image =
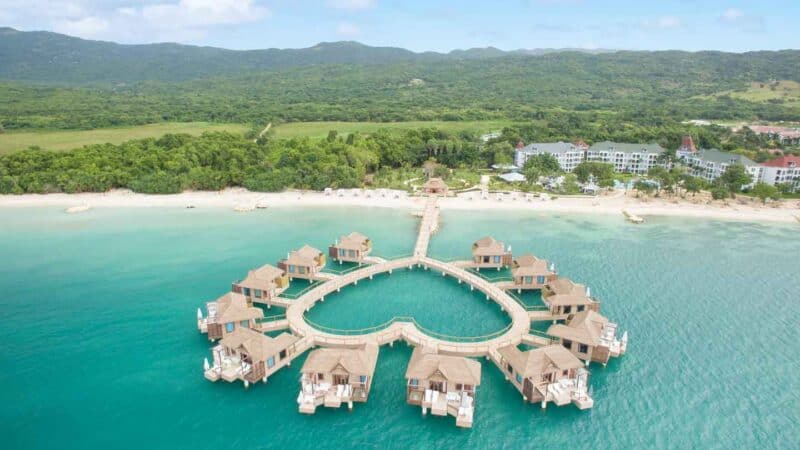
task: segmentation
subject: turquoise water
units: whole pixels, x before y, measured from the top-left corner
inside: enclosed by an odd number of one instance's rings
[[[645,226],[630,226],[617,217],[553,216],[444,211],[442,228],[432,241],[431,255],[444,259],[466,256],[473,240],[489,233],[513,246],[515,252],[529,251],[554,261],[560,273],[587,284],[603,302],[603,312],[630,332],[629,354],[605,367],[591,366],[596,407],[584,413],[572,407],[542,409],[526,404],[492,364],[483,363],[483,381],[478,391],[474,429],[456,429],[453,418],[421,417],[419,409],[405,405],[403,373],[412,349],[403,344],[382,348],[369,403],[356,405],[353,412],[324,410],[311,417],[298,414],[295,401],[302,358],[261,384],[246,390],[240,384],[208,383],[200,372],[210,344],[195,330],[195,308],[221,294],[250,268],[279,259],[289,250],[308,243],[322,249],[338,235],[357,229],[373,237],[377,255],[405,254],[413,247],[417,221],[406,212],[376,209],[275,209],[243,214],[220,210],[95,210],[79,215],[64,215],[60,209],[0,209],[0,311],[0,432],[3,448],[319,448],[496,448],[500,447],[639,448],[643,447],[792,448],[800,441],[800,367],[793,349],[800,338],[797,227],[673,219],[650,219]],[[507,318],[496,308],[457,284],[426,273],[393,273],[330,297],[312,316],[328,325],[345,327],[375,324],[387,316],[411,313],[436,332],[473,334],[503,326]]]

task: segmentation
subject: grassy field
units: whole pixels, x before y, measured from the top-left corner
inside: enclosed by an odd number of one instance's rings
[[[73,149],[86,145],[108,143],[118,144],[128,140],[152,137],[159,137],[167,133],[183,133],[198,135],[206,131],[227,131],[239,133],[246,131],[248,127],[244,125],[234,124],[218,124],[203,122],[190,122],[186,123],[167,123],[128,127],[73,131],[60,130],[52,131],[20,132],[13,131],[0,134],[0,155],[24,149],[33,146],[38,146],[44,149],[61,151]]]
[[[789,80],[781,80],[772,82],[753,82],[744,90],[723,91],[709,96],[701,96],[701,98],[708,98],[728,95],[733,98],[755,102],[766,102],[771,100],[782,99],[786,101],[800,101],[800,83]]]
[[[513,121],[495,120],[487,121],[418,121],[385,123],[365,122],[301,122],[280,124],[274,127],[273,131],[276,138],[295,138],[300,137],[321,138],[326,136],[330,130],[335,130],[341,135],[357,132],[367,134],[371,133],[383,128],[394,130],[400,130],[423,127],[434,127],[449,132],[456,132],[465,130],[482,133],[486,133],[494,131],[500,131],[504,126],[512,125]]]

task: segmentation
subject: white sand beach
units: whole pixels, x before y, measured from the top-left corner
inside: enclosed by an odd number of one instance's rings
[[[116,190],[104,193],[0,195],[0,208],[39,207],[56,207],[71,208],[85,206],[92,208],[146,207],[205,208],[225,208],[233,213],[235,209],[249,210],[256,207],[319,206],[354,206],[417,209],[422,207],[424,198],[412,197],[401,191],[365,190],[345,190],[341,193],[288,191],[280,193],[256,193],[238,187],[217,192],[188,192],[170,195],[155,195],[139,194],[124,190]],[[789,200],[765,206],[756,201],[727,200],[727,205],[721,202],[708,203],[698,200],[674,198],[651,198],[643,200],[621,191],[617,191],[596,197],[578,196],[543,200],[539,198],[527,199],[524,193],[516,194],[516,199],[506,193],[501,201],[492,193],[488,199],[481,199],[478,192],[440,199],[441,209],[502,210],[525,210],[538,212],[603,214],[623,216],[623,211],[640,216],[674,216],[757,222],[800,223],[800,200]],[[74,208],[81,212],[86,208]]]

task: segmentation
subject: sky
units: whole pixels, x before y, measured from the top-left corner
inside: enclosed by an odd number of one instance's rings
[[[0,0],[0,25],[27,31],[47,30],[85,38],[133,44],[159,42],[176,42],[236,49],[301,48],[328,41],[355,40],[369,45],[402,47],[415,51],[438,51],[493,46],[505,50],[543,48],[560,48],[658,50],[718,50],[735,52],[800,48],[800,0],[512,0],[476,1],[396,0],[67,0]]]

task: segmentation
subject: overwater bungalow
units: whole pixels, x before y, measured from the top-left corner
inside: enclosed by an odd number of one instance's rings
[[[512,255],[510,245],[507,251],[503,242],[497,241],[492,237],[486,236],[473,243],[472,248],[472,252],[473,262],[472,266],[478,269],[483,268],[494,268],[498,269],[512,264]]]
[[[369,255],[372,249],[372,241],[366,236],[357,232],[353,232],[349,234],[342,236],[329,247],[329,255],[331,259],[341,262],[351,262],[362,263],[365,257]]]
[[[431,178],[424,183],[422,187],[422,193],[429,195],[439,195],[446,196],[448,192],[448,187],[442,179],[434,177],[435,178]]]
[[[360,348],[355,349],[343,348],[320,348],[310,352],[301,370],[301,389],[297,399],[300,413],[313,414],[318,406],[338,408],[345,402],[351,410],[354,402],[366,402],[368,397],[378,356],[378,345],[369,343]]]
[[[473,422],[475,391],[481,380],[481,366],[479,362],[463,357],[441,355],[430,352],[418,347],[413,351],[405,376],[407,380],[407,403],[414,405],[421,405],[423,414],[430,410],[431,414],[440,416],[451,415],[456,417],[456,425],[460,427],[471,427]]]
[[[213,364],[205,360],[204,369],[205,377],[211,381],[222,379],[229,382],[239,380],[243,381],[246,388],[251,383],[262,381],[266,383],[268,377],[282,367],[291,361],[291,357],[294,353],[294,345],[300,338],[287,333],[283,333],[274,338],[265,335],[257,331],[245,328],[238,328],[226,336],[212,350]]]
[[[600,303],[590,296],[590,290],[584,285],[576,283],[567,278],[560,277],[546,283],[542,290],[542,299],[553,315],[566,315],[573,314],[587,310],[600,311]]]
[[[198,327],[201,332],[208,334],[209,340],[214,340],[222,338],[240,328],[251,329],[256,327],[256,320],[264,317],[263,311],[257,307],[253,307],[243,295],[235,292],[229,292],[212,302],[207,302],[207,317],[202,318],[202,311],[198,308]]]
[[[589,373],[583,366],[582,361],[561,345],[551,345],[531,350],[522,351],[516,346],[501,347],[497,350],[501,356],[499,365],[508,379],[522,394],[525,400],[532,403],[541,403],[542,408],[546,408],[547,402],[554,402],[559,407],[572,402],[580,409],[587,409],[593,407],[593,400],[588,393],[588,383]]]
[[[587,309],[577,314],[565,324],[554,324],[549,327],[547,334],[558,339],[559,343],[569,350],[576,356],[585,361],[587,366],[591,360],[605,365],[611,357],[617,357],[625,353],[627,344],[627,332],[623,334],[621,339],[617,339],[617,325],[613,323],[597,312]]]
[[[249,271],[247,277],[243,280],[232,283],[232,291],[244,295],[250,303],[254,302],[258,303],[275,298],[287,288],[289,287],[289,278],[285,270],[266,264],[259,268]]]
[[[537,258],[533,254],[528,253],[513,259],[512,266],[513,288],[518,290],[533,289],[542,289],[547,283],[556,279],[557,275],[554,265],[548,265],[548,261]]]
[[[319,250],[310,246],[306,245],[300,249],[289,253],[286,259],[279,261],[278,267],[286,272],[290,279],[296,278],[312,280],[325,267],[326,261],[325,255]]]

